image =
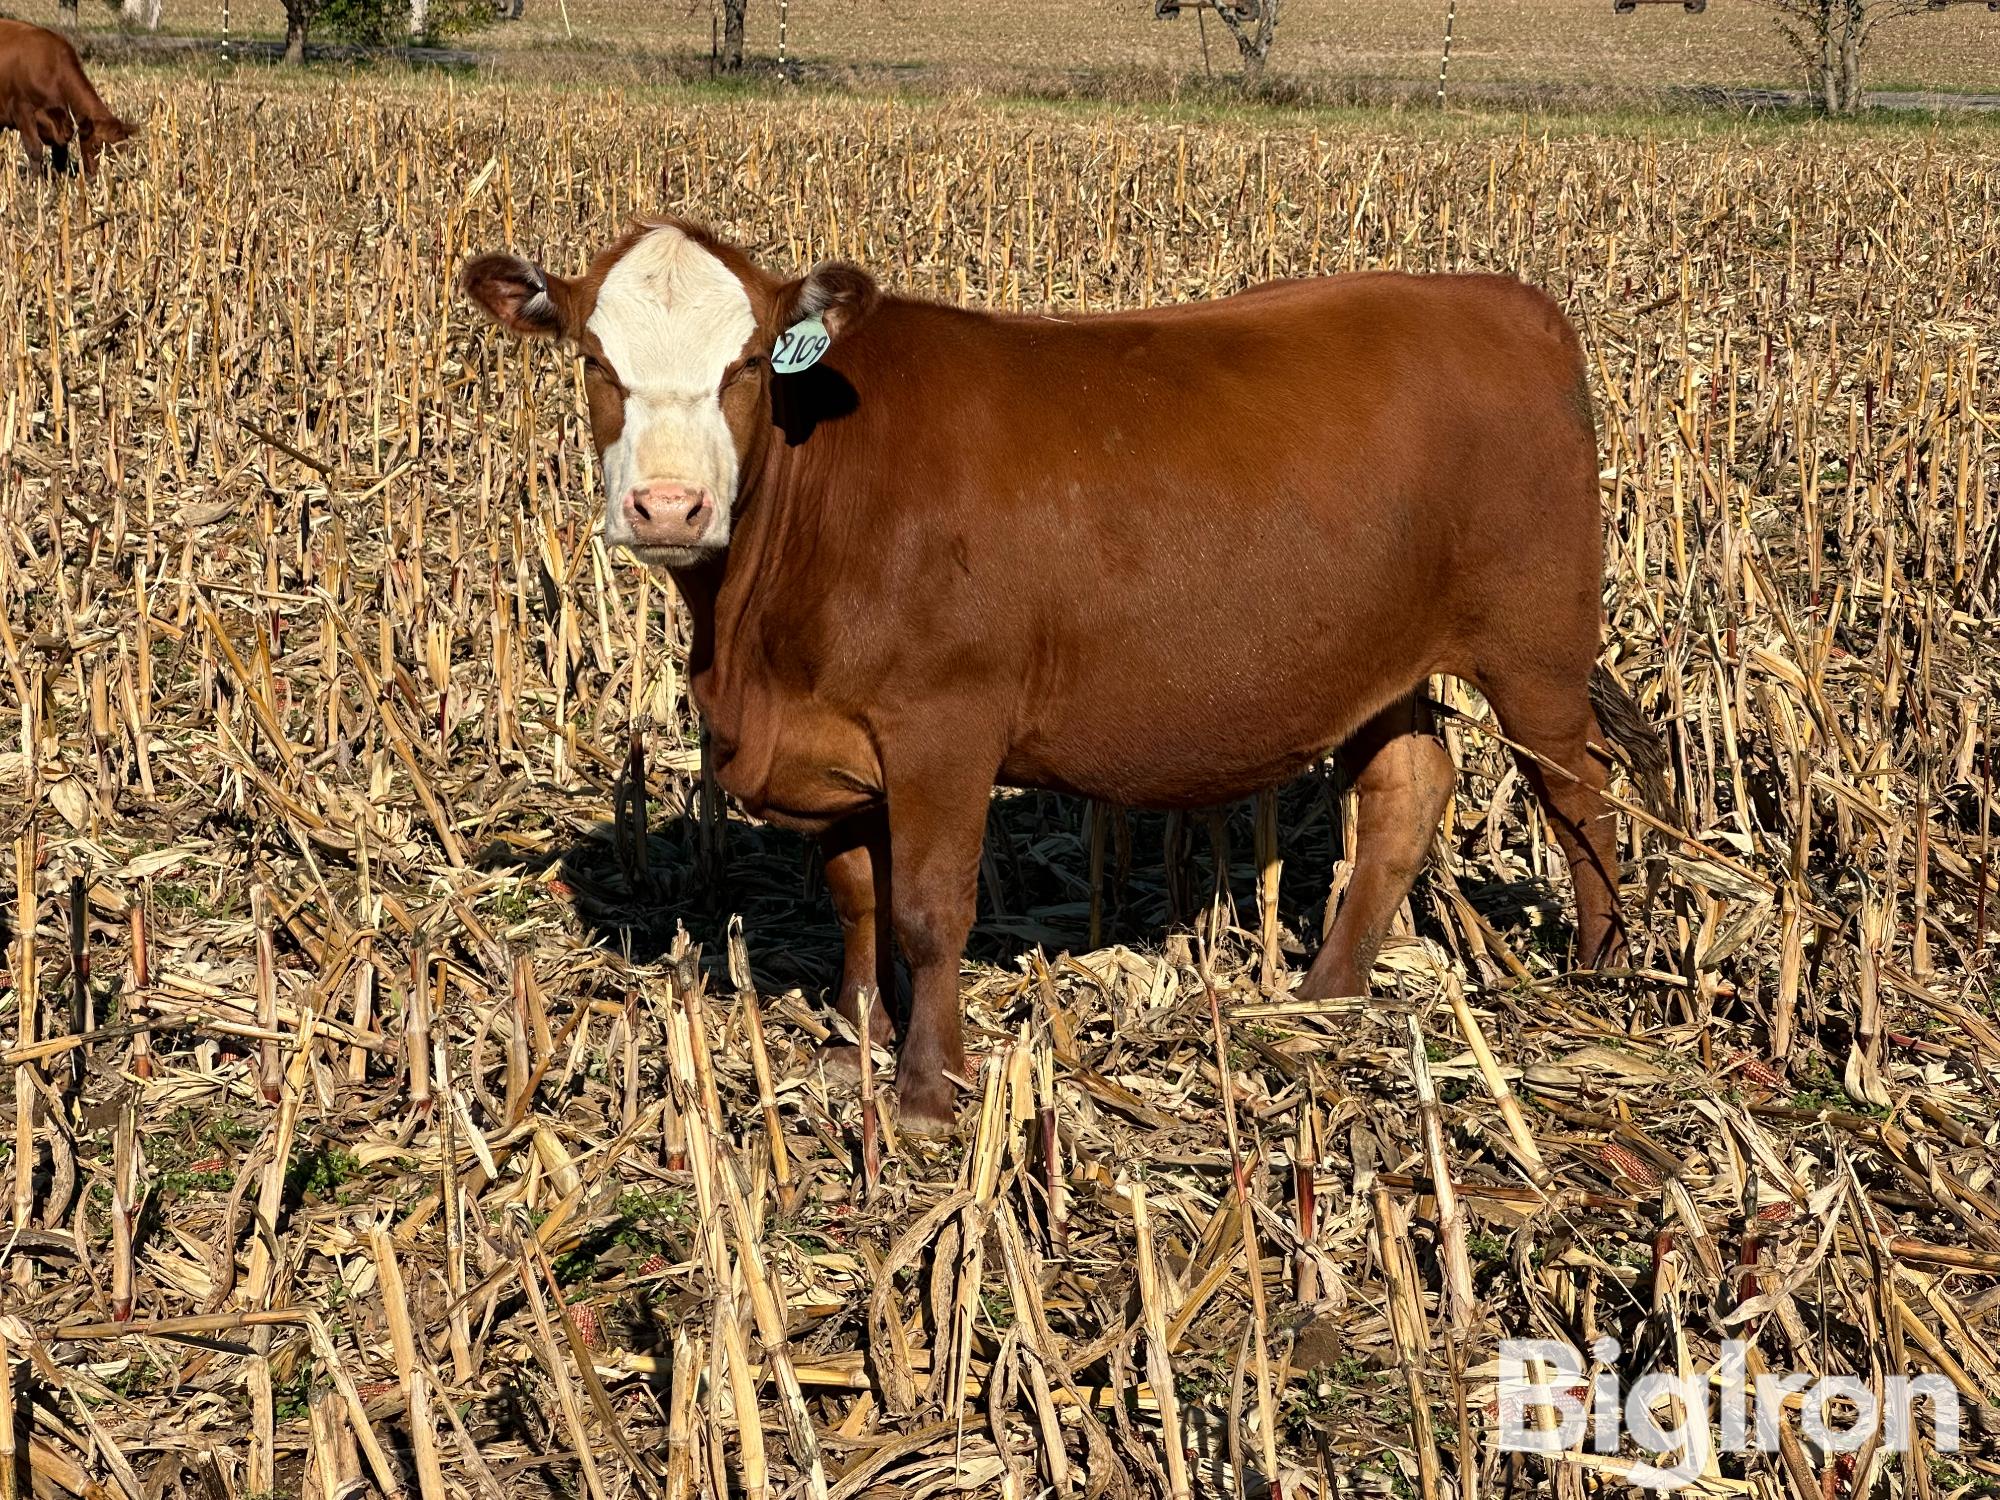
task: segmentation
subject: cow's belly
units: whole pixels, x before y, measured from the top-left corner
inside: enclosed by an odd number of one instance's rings
[[[1003,783],[1071,792],[1126,806],[1173,809],[1214,806],[1285,783],[1346,741],[1378,712],[1422,685],[1430,672],[1449,669],[1434,633],[1417,625],[1394,642],[1377,636],[1364,651],[1323,637],[1318,643],[1293,636],[1263,642],[1241,639],[1227,655],[1172,649],[1093,652],[1081,642],[1031,709],[1002,769]]]
[[[1088,756],[1023,753],[1011,757],[999,775],[1001,785],[1061,792],[1127,807],[1169,810],[1205,808],[1235,801],[1282,784],[1304,771],[1347,736],[1333,732],[1304,748],[1292,747],[1255,757],[1236,754],[1200,761],[1172,756],[1142,759],[1123,755]]]

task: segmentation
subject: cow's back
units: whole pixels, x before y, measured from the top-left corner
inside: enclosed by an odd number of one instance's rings
[[[115,118],[89,81],[69,40],[50,30],[17,21],[0,19],[0,117],[49,109],[68,111],[79,119],[108,121]]]
[[[865,480],[890,525],[906,520],[932,536],[948,518],[976,535],[1048,543],[1170,530],[1235,551],[1279,520],[1346,540],[1381,521],[1381,503],[1403,492],[1413,525],[1447,526],[1490,515],[1492,500],[1464,494],[1457,480],[1466,447],[1497,441],[1524,460],[1543,443],[1569,457],[1593,445],[1579,348],[1565,318],[1545,296],[1507,278],[1365,274],[1278,284],[1208,303],[1092,317],[987,316],[924,304],[887,302],[829,363],[856,387],[855,411],[824,429],[843,487]]]
[[[760,544],[753,514],[730,567],[757,577],[774,650],[799,660],[816,693],[854,704],[923,698],[943,684],[1006,701],[1006,779],[1147,805],[1211,801],[1270,783],[1431,671],[1454,669],[1508,590],[1529,577],[1594,611],[1601,563],[1594,445],[1576,336],[1549,299],[1506,278],[1365,274],[1283,283],[1212,303],[1076,318],[989,315],[889,299],[827,361],[853,406],[775,461],[780,502]]]

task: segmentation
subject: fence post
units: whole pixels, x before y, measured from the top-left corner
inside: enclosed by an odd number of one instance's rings
[[[1440,107],[1444,105],[1446,98],[1446,83],[1455,14],[1455,0],[1448,0],[1444,36],[1444,42],[1438,82],[1437,101]]]

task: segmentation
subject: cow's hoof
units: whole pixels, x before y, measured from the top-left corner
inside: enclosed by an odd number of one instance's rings
[[[1350,977],[1316,981],[1309,973],[1286,998],[1296,1002],[1327,1002],[1337,1000],[1367,999],[1371,993],[1366,982],[1357,983]]]
[[[898,1093],[897,1126],[904,1134],[916,1137],[944,1137],[954,1134],[956,1123],[953,1090],[948,1082],[940,1088],[899,1088]]]
[[[819,1059],[827,1077],[832,1080],[848,1085],[859,1084],[861,1061],[860,1047],[852,1043],[829,1041],[820,1044],[818,1048]],[[882,1045],[878,1044],[875,1056],[874,1077],[886,1087],[885,1075],[890,1071],[888,1064],[884,1062]]]

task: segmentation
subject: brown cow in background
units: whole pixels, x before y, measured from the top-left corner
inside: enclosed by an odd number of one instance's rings
[[[85,75],[75,49],[65,38],[50,30],[17,21],[0,19],[0,127],[19,130],[30,163],[68,171],[72,145],[82,170],[92,170],[105,149],[132,136],[132,129],[110,111]]]

